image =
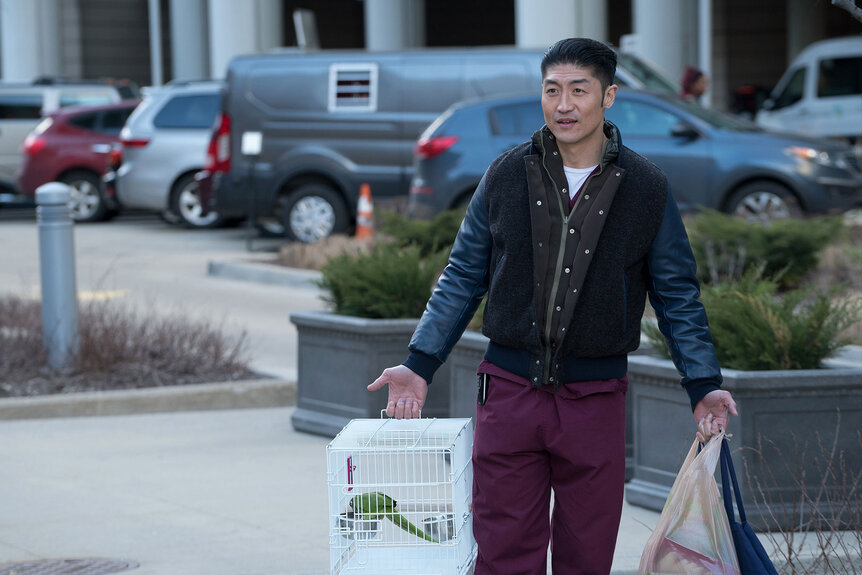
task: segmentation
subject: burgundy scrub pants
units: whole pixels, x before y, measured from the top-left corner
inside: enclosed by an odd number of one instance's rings
[[[473,451],[473,530],[479,547],[475,575],[546,575],[548,545],[551,541],[553,575],[595,574],[606,575],[610,572],[622,508],[625,467],[625,395],[628,379],[570,383],[555,392],[551,389],[534,387],[517,377],[501,377],[498,370],[484,361],[479,371],[491,373],[485,406],[478,406]],[[549,522],[551,491],[553,487],[555,508]]]

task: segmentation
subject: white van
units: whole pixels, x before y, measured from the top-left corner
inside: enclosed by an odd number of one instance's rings
[[[814,136],[846,139],[855,144],[858,151],[862,145],[862,36],[854,36],[814,42],[801,52],[783,75],[757,115],[756,122],[766,128]]]

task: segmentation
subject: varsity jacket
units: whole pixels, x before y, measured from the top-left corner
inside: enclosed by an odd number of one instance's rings
[[[648,295],[693,408],[704,395],[719,388],[722,380],[699,291],[694,257],[676,204],[661,169],[623,145],[617,128],[606,120],[604,129],[607,139],[599,169],[584,184],[571,211],[562,160],[552,133],[544,126],[529,141],[501,155],[489,166],[469,205],[445,269],[409,344],[410,354],[404,364],[429,382],[467,326],[484,295],[488,294],[481,330],[490,340],[485,356],[491,363],[530,380],[535,385],[559,385],[623,377],[627,370],[627,354],[639,347],[640,323]]]

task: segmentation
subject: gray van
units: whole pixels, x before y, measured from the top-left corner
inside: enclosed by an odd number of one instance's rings
[[[209,205],[223,217],[248,216],[252,208],[260,231],[310,243],[331,234],[347,231],[353,223],[360,185],[368,183],[375,201],[407,196],[412,175],[413,148],[421,132],[443,111],[458,100],[539,89],[542,51],[511,48],[443,48],[387,53],[356,51],[283,51],[235,58],[229,65],[221,115],[214,127],[206,165],[212,175],[213,197]],[[674,91],[678,88],[632,56],[621,55],[616,80],[620,85]],[[255,142],[254,146],[243,151],[243,143]]]

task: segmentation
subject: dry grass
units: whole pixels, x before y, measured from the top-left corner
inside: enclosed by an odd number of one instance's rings
[[[284,266],[297,268],[319,270],[329,258],[347,254],[368,254],[375,243],[377,239],[360,240],[344,235],[333,235],[312,244],[297,242],[289,242],[281,247],[277,256],[277,263]]]
[[[0,397],[7,397],[115,389],[126,389],[248,379],[256,376],[248,367],[245,333],[235,339],[225,335],[220,327],[178,315],[167,317],[141,312],[117,302],[97,302],[81,305],[78,318],[79,348],[72,366],[62,372],[53,372],[46,368],[47,356],[42,344],[42,322],[39,302],[4,295],[0,300]]]

